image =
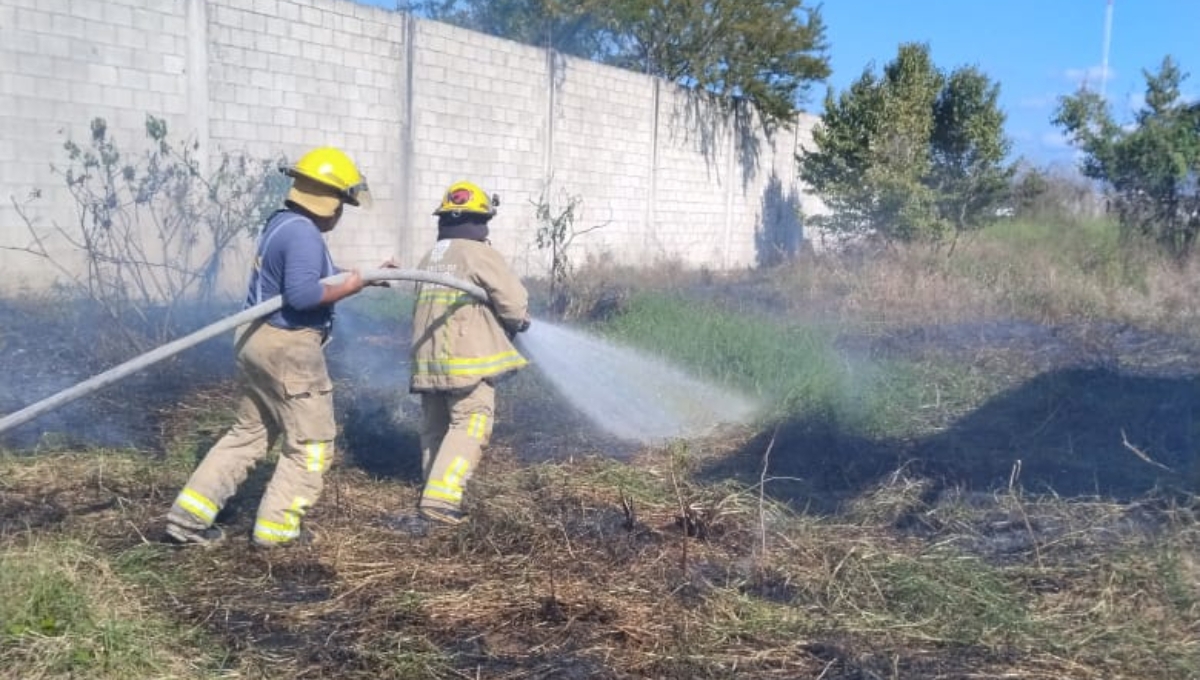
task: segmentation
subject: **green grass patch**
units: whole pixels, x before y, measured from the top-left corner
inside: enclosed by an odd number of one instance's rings
[[[963,644],[991,646],[1010,643],[1035,631],[1024,596],[998,569],[971,557],[949,553],[915,556],[895,554],[862,561],[861,582],[854,584],[878,617],[878,625],[905,630],[907,635]]]
[[[809,325],[782,325],[762,316],[747,315],[668,293],[642,292],[632,297],[624,313],[603,325],[602,329],[609,337],[636,346],[653,348],[665,358],[680,363],[711,379],[776,401],[785,413],[835,407],[842,396],[846,373],[833,349],[830,329]]]
[[[23,547],[8,546],[0,556],[0,666],[22,669],[22,678],[59,677],[115,678],[156,677],[189,678],[215,677],[219,660],[193,630],[183,629],[149,611],[140,604],[137,594],[115,574],[112,563],[85,544],[67,539],[41,539]]]
[[[774,405],[768,418],[807,418],[835,424],[843,431],[881,438],[916,436],[938,428],[982,403],[998,389],[991,379],[967,365],[929,361],[879,360],[845,355],[834,347],[834,327],[747,314],[662,293],[640,293],[632,298],[626,312],[602,326],[608,336],[630,345],[653,348],[662,356],[726,385],[748,391]]]
[[[1087,252],[1115,256],[1121,246],[1120,226],[1111,220],[1093,219],[1071,223],[1053,224],[1045,221],[1005,220],[993,223],[979,233],[978,239],[1008,244],[1015,248],[1036,250],[1049,253],[1074,253]]]
[[[864,432],[881,438],[902,438],[922,436],[938,431],[982,404],[1005,386],[982,372],[961,363],[888,360],[860,369],[865,374],[853,384],[859,384],[857,403],[861,403],[861,419]]]
[[[1147,264],[1144,249],[1122,238],[1118,225],[1108,220],[1085,220],[1071,225],[1021,221],[1001,222],[984,229],[977,237],[974,249],[968,249],[948,262],[951,269],[988,286],[998,286],[1009,294],[1018,309],[1064,309],[1079,314],[1095,315],[1106,311],[1101,303],[1084,294],[1089,289],[1113,291],[1123,289],[1145,291]]]

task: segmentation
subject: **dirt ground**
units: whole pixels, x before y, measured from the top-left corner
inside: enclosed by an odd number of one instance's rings
[[[760,596],[793,597],[795,585],[753,572],[735,573],[754,537],[729,535],[719,547],[697,547],[691,563],[699,575],[670,592],[645,590],[631,578],[628,596],[613,600],[613,573],[658,564],[687,522],[670,508],[649,509],[629,531],[629,516],[582,493],[544,491],[567,540],[555,545],[552,566],[529,564],[547,536],[525,536],[526,544],[489,545],[487,532],[523,516],[529,509],[501,507],[479,522],[476,535],[441,538],[424,545],[426,572],[401,574],[398,565],[412,564],[408,546],[378,539],[371,522],[413,502],[418,471],[415,422],[419,406],[405,392],[404,322],[371,319],[344,310],[328,357],[335,377],[344,456],[314,521],[340,538],[336,545],[282,559],[247,557],[241,549],[160,557],[162,569],[206,569],[231,575],[223,583],[187,592],[193,603],[178,605],[181,619],[203,624],[239,654],[265,665],[277,658],[298,677],[474,677],[519,678],[726,677],[680,650],[644,650],[638,661],[609,665],[601,660],[661,637],[631,622],[648,621],[663,601],[682,611],[702,606],[704,583],[742,579]],[[988,402],[924,436],[880,442],[838,430],[836,424],[796,420],[699,446],[733,450],[697,471],[701,479],[757,481],[764,450],[771,449],[771,477],[787,478],[766,486],[775,499],[814,514],[846,512],[844,503],[901,471],[930,482],[918,489],[925,513],[897,511],[888,531],[933,542],[964,529],[927,511],[949,497],[981,504],[966,551],[999,562],[1029,553],[1030,542],[1068,546],[1074,536],[1150,536],[1172,521],[1166,506],[1138,504],[1094,518],[1066,521],[1061,514],[998,506],[989,493],[1015,479],[1032,490],[1117,500],[1197,489],[1196,424],[1200,419],[1200,350],[1190,341],[1108,324],[1047,327],[1023,322],[993,321],[842,336],[837,343],[847,358],[898,359],[965,364],[1003,386]],[[220,409],[233,388],[230,338],[220,338],[1,436],[0,445],[31,452],[100,446],[134,446],[155,457],[184,418],[201,439],[193,447],[202,453],[227,424],[195,425],[208,404]],[[535,462],[598,454],[633,460],[649,454],[599,433],[530,371],[503,385],[490,466],[511,471]],[[1000,677],[1019,652],[958,648],[871,652],[858,641],[817,636],[766,671],[745,677],[818,677],[828,680]],[[0,302],[0,412],[11,412],[107,369],[83,359],[88,338],[79,328],[53,327],[31,310]],[[47,481],[39,494],[9,494],[0,513],[9,528],[49,526],[142,504],[132,524],[149,533],[175,490],[152,485],[96,494],[65,480]],[[382,669],[369,635],[379,632],[454,657],[454,668],[426,667],[421,673]],[[505,585],[479,576],[497,569],[512,569],[511,592],[487,593],[504,610],[463,613],[454,595]],[[114,551],[132,549],[147,537],[128,530],[129,521],[102,527],[102,538]],[[236,527],[248,522],[250,489],[225,511]],[[745,653],[753,669],[754,643],[726,641],[725,654]],[[405,596],[438,591],[437,602],[405,606]],[[588,581],[606,583],[589,596]],[[402,482],[398,493],[378,485]]]
[[[771,440],[773,476],[806,479],[803,484],[778,482],[770,489],[783,501],[820,512],[836,512],[839,502],[869,488],[899,468],[938,481],[938,488],[986,492],[1010,483],[1015,469],[1025,489],[1062,495],[1131,499],[1159,489],[1191,492],[1200,487],[1200,466],[1195,453],[1200,432],[1200,350],[1195,341],[1111,323],[1047,326],[1021,321],[995,321],[905,328],[838,337],[837,344],[847,362],[899,360],[967,367],[973,379],[992,384],[993,396],[962,414],[931,416],[926,435],[898,440],[872,440],[828,422],[786,421],[747,440],[740,453],[713,465],[706,474],[751,482],[760,473],[758,459]],[[0,445],[27,450],[81,446],[137,447],[152,454],[162,452],[164,433],[194,394],[220,399],[234,393],[231,337],[222,336],[0,435]],[[342,429],[340,447],[351,465],[377,476],[416,480],[416,423],[420,404],[407,393],[406,321],[359,314],[353,305],[344,305],[328,353]],[[47,326],[45,314],[0,301],[0,412],[13,412],[112,367],[88,358],[86,328]],[[525,463],[595,454],[629,459],[639,448],[606,435],[556,395],[552,386],[530,369],[502,384],[493,443]],[[214,440],[226,424],[218,419],[207,432]]]

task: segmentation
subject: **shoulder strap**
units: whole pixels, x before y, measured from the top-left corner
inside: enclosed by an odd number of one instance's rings
[[[260,239],[256,251],[256,255],[254,263],[254,277],[255,281],[254,292],[254,304],[262,303],[262,264],[271,241],[283,226],[305,218],[298,215],[288,212],[285,217],[276,221],[274,216],[269,222]],[[279,211],[276,216],[283,215],[287,211]]]

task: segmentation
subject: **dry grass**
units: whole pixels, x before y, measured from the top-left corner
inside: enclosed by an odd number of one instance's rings
[[[1046,323],[1101,319],[1129,323],[1160,331],[1194,336],[1200,321],[1200,259],[1181,264],[1099,239],[1101,243],[1058,244],[1055,230],[1038,227],[1036,237],[1049,244],[1043,248],[1029,242],[1032,237],[979,235],[961,243],[950,253],[921,246],[894,245],[886,250],[807,255],[770,270],[724,275],[691,272],[673,262],[642,271],[592,262],[576,275],[572,309],[575,317],[603,317],[619,306],[630,290],[695,289],[715,282],[737,288],[732,297],[741,305],[760,306],[785,314],[826,320],[855,327],[923,325],[989,319],[1018,319]],[[1067,234],[1062,239],[1081,241],[1086,237]]]
[[[193,465],[229,419],[229,390],[218,386],[194,393],[156,416],[164,453],[158,460],[132,450],[0,456],[0,677],[323,678],[814,678],[822,680],[981,678],[1176,680],[1200,675],[1200,502],[1183,494],[1151,496],[1131,503],[1027,495],[1015,468],[1009,488],[983,494],[919,476],[914,464],[851,491],[832,515],[796,510],[772,496],[791,480],[772,479],[785,434],[737,432],[611,461],[580,445],[576,457],[539,464],[519,463],[500,437],[472,485],[468,524],[420,539],[396,534],[380,521],[415,504],[417,486],[343,462],[328,474],[326,492],[306,523],[319,534],[315,545],[273,553],[251,551],[246,537],[268,465],[259,467],[223,517],[232,540],[211,550],[163,545],[161,518]],[[1192,335],[1200,310],[1195,283],[1200,270],[1142,261],[1122,264],[1090,246],[1073,253],[1024,249],[1002,239],[961,243],[954,257],[901,247],[885,257],[813,257],[764,273],[724,277],[662,265],[648,275],[597,265],[581,275],[571,314],[596,320],[619,313],[633,285],[680,290],[733,305],[846,324],[858,331],[993,318],[1040,321],[1113,320]],[[848,452],[818,433],[788,446],[832,446],[793,456],[811,487]],[[888,434],[911,431],[905,419],[927,420],[924,391],[896,390]],[[961,392],[975,394],[1010,370],[1008,356],[976,356]],[[979,399],[953,400],[938,390],[936,428],[962,419]],[[939,364],[910,378],[924,389],[945,366]],[[739,483],[715,473],[732,466],[754,470]],[[393,431],[363,445],[393,446]]]
[[[419,539],[395,535],[377,521],[414,503],[416,488],[341,468],[332,473],[326,497],[310,518],[319,543],[277,554],[251,552],[243,535],[216,549],[176,549],[158,544],[159,521],[181,472],[132,455],[88,454],[2,460],[5,529],[1,541],[6,561],[84,554],[65,573],[94,582],[83,594],[93,607],[120,601],[124,615],[196,629],[228,650],[223,662],[205,672],[233,677],[487,677],[842,678],[875,677],[1179,678],[1200,673],[1200,579],[1196,557],[1200,540],[1192,506],[1125,506],[1021,497],[1016,492],[988,498],[947,496],[922,501],[922,482],[899,474],[854,501],[845,517],[798,516],[748,487],[694,482],[693,468],[706,457],[725,455],[725,443],[646,453],[628,464],[598,458],[522,467],[498,451],[475,486],[472,519],[465,527]],[[11,658],[46,665],[48,637],[7,633],[2,647]],[[160,677],[197,677],[200,663],[160,668]],[[234,517],[233,528],[246,530],[249,517]]]

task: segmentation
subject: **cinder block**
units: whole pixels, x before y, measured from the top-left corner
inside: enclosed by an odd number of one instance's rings
[[[254,45],[253,41],[259,36],[267,32],[268,17],[262,14],[252,11],[246,11],[241,14],[241,21],[240,26],[250,34],[250,41],[247,46]]]
[[[180,94],[186,92],[187,84],[186,75],[178,74],[150,73],[149,85],[150,89],[161,94]]]
[[[244,63],[241,65],[251,73],[267,70],[269,60],[269,52],[261,51],[257,49],[250,49],[245,51],[244,56]]]
[[[187,32],[187,21],[184,7],[179,7],[179,13],[162,14],[162,33],[166,35],[177,36],[184,36]]]
[[[127,6],[110,2],[108,3],[103,3],[103,20],[109,24],[126,27],[133,26],[133,16],[132,9]],[[75,2],[72,6],[89,4],[86,2]]]
[[[257,37],[256,42],[256,47],[258,51],[270,54],[277,54],[281,52],[281,41],[277,34],[270,33],[270,27],[279,22],[268,22],[268,32]]]
[[[311,26],[320,28],[325,25],[326,13],[312,6],[301,6],[299,9],[299,17],[300,21]]]
[[[288,48],[287,44],[284,45],[284,53],[296,56],[306,56],[315,34],[314,28],[307,24],[297,22],[291,25],[290,37],[294,40],[294,51]]]
[[[148,113],[152,113],[160,116],[164,114],[163,95],[159,93],[145,90],[135,90],[132,92],[133,98],[133,104],[134,108]]]
[[[162,69],[166,74],[179,75],[185,74],[186,70],[186,59],[178,55],[170,54],[164,54],[162,58]]]
[[[234,125],[235,138],[244,141],[253,140],[258,138],[258,126],[252,123],[239,122],[235,122]]]
[[[293,87],[289,87],[284,90],[283,97],[284,101],[283,106],[284,110],[297,111],[303,109],[305,102],[305,95],[297,91]],[[296,121],[293,117],[288,125],[295,125]]]
[[[295,22],[300,20],[300,12],[301,6],[290,0],[281,0],[278,4],[277,10],[274,14],[283,22]]]
[[[38,54],[20,54],[15,60],[17,72],[22,76],[20,87],[34,84],[41,80],[56,78],[62,74],[56,73],[54,60],[49,56],[45,56]],[[31,94],[37,90],[27,90]]]
[[[162,14],[158,12],[140,8],[134,8],[132,11],[132,27],[141,32],[154,34],[163,32],[163,23]]]
[[[265,70],[261,69],[252,71],[249,74],[248,83],[256,88],[265,91],[270,91],[274,94],[271,105],[276,106],[283,104],[283,90],[288,88],[288,82],[294,82],[294,76],[282,74],[279,75],[273,74]]]
[[[53,22],[52,15],[40,10],[29,8],[16,8],[15,17],[11,18],[7,26],[15,27],[18,31],[26,31],[36,33],[43,33],[52,31]]]
[[[119,111],[132,109],[133,103],[133,91],[122,87],[113,87],[108,89],[105,102],[109,106]]]
[[[150,78],[148,73],[140,69],[124,67],[117,68],[119,82],[122,86],[136,90],[143,90],[149,88]]]
[[[93,83],[106,87],[114,87],[120,84],[119,71],[115,66],[101,63],[91,63],[86,66],[86,79]]]
[[[52,18],[52,34],[60,38],[68,38],[79,39],[86,38],[88,34],[87,23],[85,20],[78,17],[61,14],[55,14]]]
[[[251,6],[254,12],[261,14],[267,17],[274,17],[278,15],[280,11],[280,4],[279,0],[253,0]],[[289,0],[284,0],[284,2],[289,2]]]
[[[230,121],[237,123],[251,122],[250,107],[244,104],[238,103],[224,105],[224,117]],[[238,95],[243,96],[246,91],[248,91],[244,87]]]

